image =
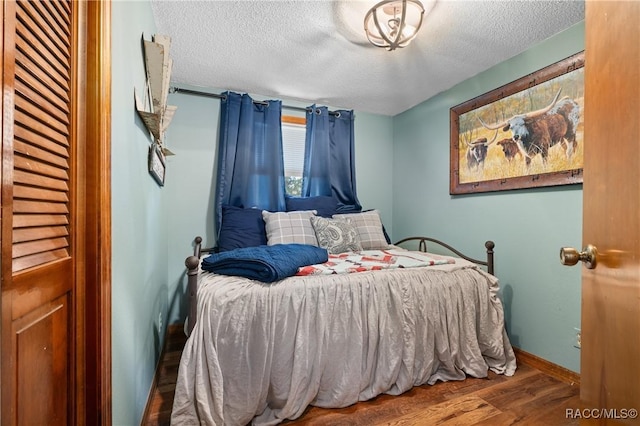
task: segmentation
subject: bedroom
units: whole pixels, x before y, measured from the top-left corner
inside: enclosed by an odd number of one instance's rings
[[[558,247],[580,243],[582,198],[581,185],[535,190],[488,194],[452,199],[447,192],[448,160],[448,113],[450,107],[580,51],[584,49],[584,23],[579,23],[529,50],[395,117],[384,116],[356,111],[356,165],[359,197],[365,208],[378,208],[393,237],[422,234],[441,236],[481,256],[482,240],[493,239],[497,241],[498,267],[510,335],[513,345],[573,371],[579,371],[580,351],[574,347],[576,331],[580,326],[580,269],[562,267],[557,259]],[[150,334],[159,333],[158,312],[163,316],[163,328],[182,314],[175,309],[184,270],[181,263],[167,261],[184,257],[186,242],[203,233],[202,224],[206,223],[205,242],[212,234],[210,190],[215,174],[211,159],[215,151],[210,142],[216,139],[220,102],[215,99],[176,94],[171,96],[170,103],[179,107],[169,130],[168,145],[177,155],[168,159],[166,187],[159,189],[136,159],[144,158],[147,146],[137,128],[115,126],[114,143],[113,160],[122,162],[123,174],[114,174],[114,187],[122,189],[113,203],[131,207],[135,221],[120,217],[120,227],[114,226],[114,247],[137,234],[152,247],[167,247],[166,252],[152,248],[155,265],[169,264],[166,277],[154,267],[130,275],[136,261],[132,253],[114,251],[114,274],[119,264],[120,277],[114,276],[114,300],[148,300],[148,305],[136,311],[114,304],[113,330],[129,330],[121,335],[114,333],[114,401],[121,409],[114,411],[114,422],[120,416],[123,423],[136,419],[143,409],[158,352],[158,343],[147,339]],[[119,8],[116,2],[113,13],[120,11],[123,22],[115,18],[114,45],[127,46],[126,42],[155,32],[148,4],[140,4],[133,10]],[[114,87],[120,87],[122,102],[130,98],[131,87],[144,87],[138,45],[132,45],[124,52],[120,67],[114,62]],[[490,213],[492,217],[480,229],[461,226],[446,228],[438,225],[449,219],[458,224],[469,222],[469,211]],[[429,182],[419,197],[393,183],[415,180]],[[129,107],[114,113],[114,122],[126,123],[132,118]],[[557,210],[578,219],[562,223],[555,220]],[[525,245],[536,257],[518,256]],[[193,178],[192,169],[202,170],[197,180]],[[227,88],[209,88],[217,94]],[[135,329],[125,326],[132,321],[138,325]],[[534,220],[537,227],[522,227]],[[543,238],[538,229],[547,229]],[[144,282],[144,286],[132,286],[136,282]],[[136,368],[141,361],[145,368]],[[286,104],[296,103],[284,98]],[[131,180],[139,185],[127,185]]]
[[[356,111],[358,194],[365,208],[378,208],[394,239],[416,234],[435,235],[479,256],[483,240],[492,239],[497,243],[497,266],[512,344],[574,372],[580,369],[580,351],[575,348],[576,328],[580,328],[580,270],[561,267],[557,258],[558,247],[581,244],[582,185],[451,198],[448,193],[448,108],[584,49],[584,21],[394,117]],[[184,270],[183,260],[195,235],[212,236],[210,192],[213,178],[213,145],[216,138],[219,100],[175,95],[169,101],[180,109],[170,129],[170,147],[177,155],[168,160],[166,186],[159,189],[146,170],[148,138],[133,109],[133,89],[145,87],[139,40],[142,33],[148,36],[157,32],[150,2],[112,2],[112,17],[112,198],[112,394],[113,424],[139,424],[168,324],[178,322],[184,313],[180,306]],[[487,214],[491,218],[480,227],[468,227],[470,212]],[[429,182],[417,192],[401,186],[399,182]],[[558,211],[573,220],[558,221]],[[445,221],[457,224],[453,227],[444,226]],[[141,248],[131,241],[144,241]],[[194,169],[202,170],[194,180]],[[209,88],[216,93],[226,88]]]
[[[513,345],[569,369],[579,371],[579,350],[574,348],[575,328],[580,327],[580,270],[561,267],[557,259],[557,248],[580,240],[581,226],[580,220],[559,224],[550,208],[559,208],[566,214],[580,217],[582,202],[581,184],[538,191],[487,194],[451,199],[448,193],[448,116],[450,107],[580,51],[584,49],[584,24],[580,23],[545,42],[395,117],[356,111],[355,131],[358,195],[365,208],[378,208],[394,238],[411,235],[436,234],[482,257],[482,241],[496,238],[499,273]],[[157,221],[146,225],[153,239],[166,238],[167,253],[161,252],[147,258],[169,266],[166,279],[155,269],[135,279],[131,274],[134,257],[124,252],[115,252],[114,265],[120,264],[121,277],[114,277],[114,300],[149,300],[146,312],[129,312],[114,304],[114,330],[125,330],[127,324],[137,317],[141,323],[136,333],[157,333],[159,311],[169,324],[182,314],[174,309],[184,271],[182,262],[173,262],[168,259],[182,259],[195,235],[203,235],[206,245],[213,235],[211,187],[215,178],[214,160],[220,100],[177,93],[170,95],[169,104],[179,107],[167,133],[168,146],[176,155],[168,158],[166,186],[160,189],[145,174],[145,170],[128,162],[145,155],[146,146],[137,128],[121,127],[122,136],[113,135],[113,140],[128,141],[124,144],[114,144],[113,160],[127,163],[122,174],[114,174],[114,187],[124,189],[114,201],[114,211],[119,211],[115,203],[131,207],[139,223],[122,219],[121,226],[114,226],[114,246],[140,231],[149,217]],[[150,340],[135,335],[132,329],[126,335],[114,336],[114,389],[122,389],[123,394],[114,392],[114,402],[121,403],[121,410],[114,410],[114,417],[143,410],[146,402],[145,384],[152,376],[157,353]],[[132,88],[142,89],[144,84],[137,44],[132,44],[124,55],[127,59],[120,69],[114,66],[114,87],[123,88],[122,97],[129,100]],[[113,35],[120,40],[113,45],[126,45],[126,40],[137,40],[143,31],[148,38],[155,32],[150,15],[146,26],[124,23]],[[468,211],[491,213],[494,217],[481,228],[458,226],[448,229],[439,225],[446,219],[458,224],[469,220]],[[405,181],[432,182],[419,197],[394,183]],[[144,379],[131,374],[134,356],[145,358]],[[515,256],[525,242],[541,258],[534,260]],[[119,122],[131,119],[130,110],[126,108],[113,114]],[[136,8],[143,17],[149,7],[141,3]],[[540,228],[520,226],[533,220],[537,221]],[[170,224],[165,235],[160,234],[164,221]],[[550,231],[542,239],[538,232],[543,227]],[[205,88],[217,94],[227,88]],[[282,103],[306,106],[285,98]],[[151,246],[163,247],[163,240],[156,240]],[[127,186],[126,182],[139,180],[142,184]],[[129,368],[115,368],[119,360]],[[201,171],[197,179],[193,178],[193,169]],[[127,19],[132,19],[132,10],[126,9]],[[132,282],[145,282],[144,286],[131,286]],[[136,200],[148,199],[146,207]],[[116,350],[116,338],[123,352]]]

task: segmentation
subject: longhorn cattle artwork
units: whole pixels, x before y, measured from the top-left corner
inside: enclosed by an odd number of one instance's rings
[[[518,114],[503,122],[491,125],[485,124],[479,116],[478,118],[481,124],[489,130],[496,130],[502,128],[503,131],[511,131],[511,139],[516,145],[518,150],[525,158],[527,167],[531,162],[533,157],[539,153],[542,157],[543,161],[547,160],[549,149],[558,143],[561,143],[568,158],[570,158],[577,146],[576,133],[580,118],[580,106],[573,100],[565,96],[559,102],[560,89],[551,103],[543,109],[522,114]]]
[[[496,131],[494,136],[491,141],[487,142],[487,138],[479,138],[471,142],[467,142],[468,146],[467,151],[467,165],[470,169],[474,167],[478,168],[483,166],[485,161],[489,146],[494,142],[497,136],[498,132]]]
[[[584,111],[584,51],[564,60],[455,107],[451,108],[451,160],[450,193],[456,194],[582,183],[582,174]]]
[[[503,139],[497,142],[497,145],[501,147],[507,161],[511,161],[517,156],[522,157],[519,146],[514,142],[512,138],[506,138],[508,139]]]

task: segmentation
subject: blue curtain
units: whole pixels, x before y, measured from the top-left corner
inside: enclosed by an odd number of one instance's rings
[[[302,197],[325,196],[332,196],[338,201],[338,210],[342,212],[361,211],[361,206],[357,198],[356,191],[354,144],[354,116],[353,111],[340,110],[331,115],[326,107],[319,107],[313,104],[308,110],[306,116],[306,131]]]
[[[230,92],[225,92],[221,104],[221,111],[218,154],[216,208],[217,231],[221,230],[222,206],[227,205],[246,208],[255,208],[272,211],[285,211],[285,191],[281,120],[282,103],[278,100],[256,103],[249,95]]]

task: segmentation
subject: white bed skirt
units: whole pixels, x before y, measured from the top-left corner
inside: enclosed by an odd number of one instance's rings
[[[272,284],[264,284],[242,278],[202,273],[199,282],[198,319],[182,354],[172,413],[172,424],[241,425],[271,425],[299,417],[309,405],[338,408],[370,399],[382,393],[398,395],[418,385],[450,380],[463,380],[467,376],[486,377],[489,369],[500,374],[512,375],[516,368],[515,357],[505,331],[503,308],[498,296],[498,280],[467,261],[456,259],[457,264],[408,269],[367,272],[329,276],[292,277]]]

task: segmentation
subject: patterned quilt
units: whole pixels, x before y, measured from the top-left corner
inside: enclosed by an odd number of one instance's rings
[[[300,267],[296,275],[300,276],[317,275],[326,275],[341,274],[388,269],[424,267],[435,265],[452,264],[456,262],[453,258],[429,253],[392,249],[386,250],[367,250],[359,252],[352,252],[337,254],[330,254],[327,262],[323,263]]]

